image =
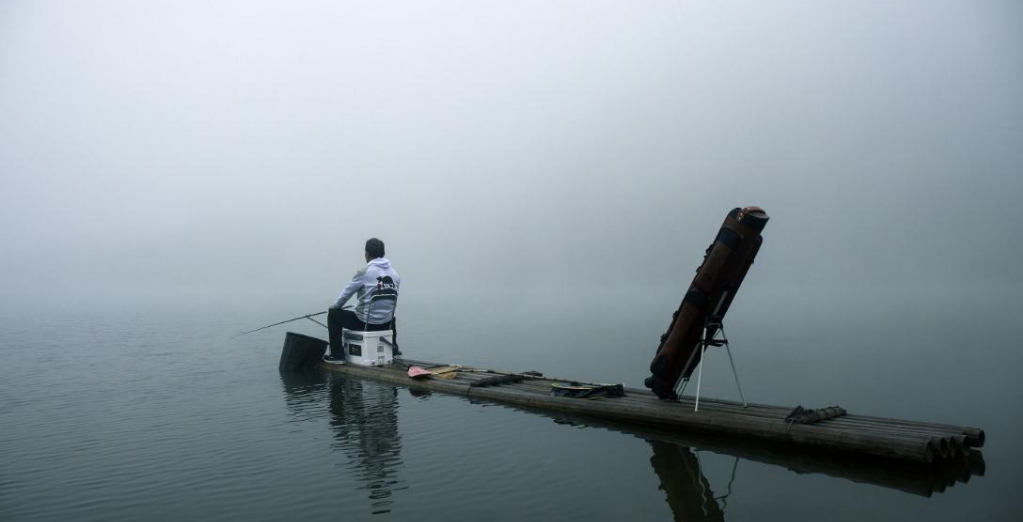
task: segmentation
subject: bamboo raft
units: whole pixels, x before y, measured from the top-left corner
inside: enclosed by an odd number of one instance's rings
[[[646,389],[624,388],[625,396],[588,398],[556,397],[551,395],[552,385],[572,380],[473,368],[458,367],[443,378],[411,379],[406,372],[411,364],[428,369],[447,365],[405,360],[392,365],[374,367],[320,363],[320,369],[416,388],[425,389],[529,408],[626,423],[683,433],[753,438],[766,442],[783,443],[814,450],[834,451],[921,463],[968,457],[972,449],[984,446],[985,435],[982,429],[842,413],[836,417],[796,422],[790,418],[793,408],[749,403],[745,408],[741,403],[700,397],[700,411],[694,411],[693,399],[684,397],[678,402],[661,400]],[[498,376],[511,376],[511,379],[494,379]]]
[[[973,476],[982,477],[987,470],[982,451],[972,451],[965,458],[950,458],[931,463],[923,463],[866,457],[857,454],[820,450],[791,451],[784,443],[755,442],[743,437],[684,433],[586,418],[570,420],[560,413],[558,423],[580,424],[626,433],[645,439],[654,446],[656,460],[658,443],[715,453],[784,468],[799,474],[819,474],[896,490],[925,497],[942,492],[958,483],[968,483]],[[667,492],[666,484],[672,482],[662,477],[662,486]],[[678,451],[666,448],[668,456]]]

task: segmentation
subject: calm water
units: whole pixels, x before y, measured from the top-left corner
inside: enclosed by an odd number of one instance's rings
[[[952,306],[931,305],[893,320],[885,310],[791,305],[800,321],[771,319],[755,313],[763,304],[752,298],[734,308],[729,330],[747,398],[760,402],[810,406],[839,404],[854,412],[981,426],[988,432],[983,474],[946,488],[933,485],[946,479],[894,468],[870,470],[769,452],[752,444],[635,432],[437,394],[423,394],[370,381],[330,376],[281,376],[275,368],[285,330],[322,335],[315,324],[299,324],[232,339],[231,334],[303,311],[219,314],[186,311],[56,314],[7,313],[0,327],[0,520],[356,520],[360,519],[631,520],[1017,520],[1022,512],[1021,440],[1020,329],[1012,311],[994,304],[964,320]],[[659,303],[665,317],[643,319],[641,310],[615,309],[612,321],[595,309],[489,313],[480,305],[475,327],[454,334],[443,330],[446,310],[414,307],[404,307],[402,345],[411,356],[641,386],[655,343],[675,303]],[[707,395],[735,398],[726,358],[711,355],[704,378]]]

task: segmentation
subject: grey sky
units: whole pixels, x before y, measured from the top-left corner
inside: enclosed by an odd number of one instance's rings
[[[0,4],[0,274],[5,308],[58,302],[75,306],[118,301],[283,302],[301,312],[329,303],[360,261],[362,242],[379,235],[407,284],[408,299],[427,301],[457,279],[459,292],[500,288],[519,296],[538,289],[594,288],[606,300],[639,287],[659,288],[676,301],[725,213],[734,206],[761,205],[773,216],[752,281],[764,295],[891,287],[910,293],[949,288],[1020,289],[1021,236],[1016,213],[1023,188],[1023,6],[1016,1],[702,2],[677,1],[171,2],[6,0]]]

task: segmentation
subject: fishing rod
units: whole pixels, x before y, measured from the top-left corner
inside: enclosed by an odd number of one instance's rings
[[[327,311],[322,311],[324,312],[312,313],[268,325],[233,336],[238,337],[275,326],[303,319],[307,319],[317,324],[327,328],[327,325],[311,318],[328,313]],[[350,307],[344,307],[345,310]]]

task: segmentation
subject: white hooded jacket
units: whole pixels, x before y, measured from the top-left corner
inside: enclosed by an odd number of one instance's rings
[[[357,295],[358,301],[354,311],[361,322],[372,324],[381,324],[388,323],[391,319],[395,309],[400,281],[400,277],[394,270],[387,259],[382,257],[371,260],[366,267],[359,270],[345,287],[332,307],[341,308],[353,295]],[[370,300],[374,295],[383,295],[385,294],[393,295],[395,299],[378,299],[369,306]],[[367,307],[369,311],[369,316],[367,321]]]

